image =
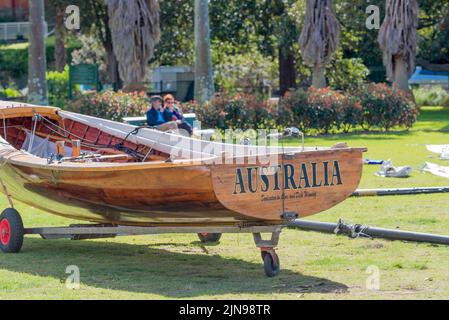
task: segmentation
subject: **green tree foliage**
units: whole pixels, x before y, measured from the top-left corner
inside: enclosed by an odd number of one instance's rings
[[[193,23],[194,11],[194,0],[162,0],[160,3],[160,20],[162,33],[161,34],[161,39],[155,50],[153,62],[159,65],[193,65],[194,57],[194,27]]]
[[[419,56],[434,63],[441,63],[439,64],[449,63],[449,0],[436,0],[432,1],[424,0],[419,1],[420,9],[420,34],[422,38],[419,44]]]
[[[259,51],[255,47],[244,53],[234,54],[226,54],[226,52],[232,50],[232,45],[228,44],[218,43],[214,45],[214,55],[213,59],[215,67],[215,79],[218,90],[232,93],[238,88],[244,89],[243,91],[255,94],[261,94],[269,92],[271,88],[278,88],[279,73],[277,61],[265,56]]]
[[[233,58],[227,56],[249,57],[255,48],[264,60],[278,65],[280,47],[293,50],[297,87],[306,87],[310,84],[311,70],[303,65],[297,42],[297,38],[302,29],[305,0],[212,0],[210,4],[210,17],[214,64],[226,64]],[[378,30],[368,30],[366,26],[366,7],[373,4],[380,8],[381,23],[385,13],[385,0],[334,0],[337,16],[342,28],[341,49],[327,70],[328,81],[335,88],[348,87],[348,81],[363,81],[366,70],[362,70],[362,64],[371,71],[367,79],[373,81],[385,81],[385,71],[383,67],[380,48],[377,42]],[[153,65],[194,65],[194,0],[160,0],[161,38],[152,61]],[[419,42],[418,56],[434,63],[449,63],[449,0],[419,0],[420,9]],[[81,14],[81,31],[68,33],[77,37],[79,33],[95,35],[104,46],[109,40],[104,0],[71,0],[70,4],[79,5]],[[4,84],[11,76],[15,79],[22,77],[26,74],[26,50],[16,51],[2,50],[0,52],[0,79]],[[54,47],[47,45],[47,60],[52,70],[54,62]],[[67,0],[47,0],[50,7],[55,3]],[[71,41],[68,41],[68,58],[71,58]],[[113,75],[113,69],[106,73]]]

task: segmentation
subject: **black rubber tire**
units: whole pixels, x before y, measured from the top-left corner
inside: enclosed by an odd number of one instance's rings
[[[272,254],[268,253],[265,253],[264,258],[264,270],[266,275],[271,278],[275,277],[279,274],[280,270],[280,263],[279,258],[276,253]]]
[[[199,238],[202,243],[216,243],[220,241],[222,234],[220,233],[199,233],[198,236]]]
[[[0,216],[0,224],[5,219],[8,221],[10,229],[10,237],[8,243],[4,244],[0,240],[0,250],[5,253],[16,253],[20,252],[23,244],[24,236],[24,229],[23,222],[20,215],[16,209],[10,208],[6,208]]]

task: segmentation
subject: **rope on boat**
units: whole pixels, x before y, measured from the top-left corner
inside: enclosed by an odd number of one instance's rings
[[[66,136],[52,128],[51,128],[44,124],[42,124],[44,127],[59,135],[64,138],[69,139],[70,135],[82,141],[88,141],[88,143],[83,142],[84,145],[90,147],[98,147],[102,145],[97,145],[93,144],[96,142],[87,140],[86,138],[80,137],[70,132],[56,124],[43,117],[40,118],[45,121],[51,125],[64,132],[69,135],[67,136]]]
[[[128,140],[131,135],[137,135],[141,129],[146,127],[139,127],[135,129],[129,133],[127,135],[120,143],[113,145],[110,144],[108,145],[95,144],[95,142],[86,139],[78,136],[70,132],[56,124],[43,117],[39,117],[51,125],[64,132],[69,136],[66,136],[42,123],[42,125],[49,130],[67,139],[72,136],[80,140],[82,145],[90,148],[99,149],[115,149],[124,152],[134,158],[138,160],[143,161],[142,159],[146,159],[147,157],[130,148],[124,146],[124,143]],[[84,142],[87,141],[88,143]]]

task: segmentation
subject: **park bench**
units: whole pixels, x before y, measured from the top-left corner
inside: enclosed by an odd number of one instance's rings
[[[196,114],[192,113],[187,113],[183,115],[186,122],[192,126],[193,130],[193,135],[199,138],[203,138],[209,141],[215,133],[215,129],[201,129],[198,125]],[[122,119],[124,123],[136,126],[142,127],[147,125],[147,120],[145,116],[141,117],[126,117]]]

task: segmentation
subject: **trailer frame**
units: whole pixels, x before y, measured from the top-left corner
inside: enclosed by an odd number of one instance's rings
[[[66,227],[50,227],[24,228],[20,214],[15,208],[6,208],[0,216],[1,227],[0,234],[2,241],[0,241],[0,250],[6,253],[19,253],[22,247],[23,241],[25,235],[38,235],[45,239],[61,239],[82,240],[108,238],[114,238],[120,236],[136,236],[166,234],[197,234],[202,242],[206,239],[208,234],[219,236],[212,238],[219,239],[222,234],[252,234],[257,248],[261,249],[261,255],[264,265],[264,271],[268,277],[274,277],[278,275],[280,271],[280,265],[276,250],[282,230],[287,225],[273,225],[247,224],[224,226],[150,226],[146,227],[138,226],[129,226],[106,224],[77,224]],[[271,238],[264,240],[261,234],[271,234]]]

